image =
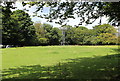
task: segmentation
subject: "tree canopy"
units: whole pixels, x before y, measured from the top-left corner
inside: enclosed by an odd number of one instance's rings
[[[61,24],[64,29],[58,28],[53,26],[49,24],[39,22],[35,22],[33,26],[33,23],[29,15],[29,14],[22,10],[16,10],[12,12],[11,9],[11,8],[15,8],[12,6],[12,2],[6,2],[6,5],[0,7],[2,10],[2,17],[3,29],[2,33],[3,37],[3,44],[8,45],[8,44],[11,45],[60,45],[62,42],[63,39],[65,44],[72,45],[83,45],[87,44],[92,45],[111,44],[118,44],[118,39],[116,35],[117,32],[115,28],[112,26],[108,24],[98,25],[93,27],[93,29],[89,29],[85,27],[81,26],[75,26],[73,27],[64,23],[66,23],[65,21],[70,18],[80,17],[80,23],[86,22],[88,24],[92,22],[90,21],[98,18],[104,15],[109,16],[111,22],[115,23],[117,22],[119,26],[119,15],[117,15],[119,10],[115,9],[112,9],[113,7],[115,8],[119,8],[119,4],[118,3],[94,2],[65,2],[61,3],[57,2],[31,2],[29,3],[31,6],[36,5],[38,6],[36,13],[39,11],[46,5],[50,7],[50,11],[48,15],[43,15],[39,17],[42,17],[48,19],[48,21],[52,21],[59,18],[59,20],[57,23]],[[115,12],[114,13],[110,13],[111,10]],[[27,3],[23,3],[23,5],[27,4]],[[114,7],[115,5],[115,3],[117,7]],[[77,13],[77,17],[76,15]]]
[[[80,20],[78,25],[82,25],[82,23],[90,24],[94,22],[97,19],[102,17],[103,16],[109,17],[109,22],[112,22],[113,25],[120,25],[120,2],[81,2],[83,1],[79,2],[73,2],[75,1],[66,2],[51,2],[45,1],[41,1],[39,2],[22,2],[23,6],[26,6],[26,4],[29,4],[29,7],[31,7],[35,5],[37,6],[36,11],[33,13],[37,14],[37,15],[36,16],[47,19],[49,22],[53,22],[52,21],[57,19],[56,23],[60,24],[61,25],[65,25],[67,22],[69,18],[73,18],[74,19],[79,17],[79,21]],[[38,14],[36,13],[39,11],[41,11],[42,12],[44,7],[46,6],[50,8],[50,9],[48,14]],[[7,9],[12,8],[16,8],[11,4],[14,2],[6,2],[6,3],[4,2],[5,5]],[[7,13],[10,11],[8,10],[6,13]],[[100,22],[101,24],[101,19]]]
[[[37,37],[38,41],[38,45],[59,45],[61,40],[61,30],[59,28],[55,27],[53,29],[53,26],[49,24],[43,23],[42,25],[41,22],[36,22],[35,21],[34,26],[36,30]]]
[[[6,6],[2,6],[2,29],[3,27],[2,32],[2,40],[4,41],[2,41],[4,45],[30,45],[30,44],[32,45],[34,41],[33,40],[35,35],[35,31],[33,26],[33,22],[32,22],[30,17],[28,13],[26,13],[22,10],[17,10],[12,12],[10,9],[10,4],[6,3],[8,5]]]
[[[55,23],[57,23],[63,25],[65,25],[67,21],[67,19],[71,18],[76,19],[74,18],[79,17],[80,21],[79,25],[80,25],[84,22],[88,24],[94,23],[93,22],[97,19],[103,17],[101,16],[105,16],[109,17],[109,22],[111,22],[115,25],[120,25],[120,2],[34,2],[24,3],[25,2],[21,3],[25,6],[27,4],[29,4],[31,6],[37,5],[37,8],[35,12],[36,14],[39,11],[43,12],[42,11],[45,5],[50,7],[49,14],[43,14],[45,15],[38,14],[36,15],[42,18],[44,18],[48,19],[49,22],[53,22],[51,21],[58,19],[59,21]]]

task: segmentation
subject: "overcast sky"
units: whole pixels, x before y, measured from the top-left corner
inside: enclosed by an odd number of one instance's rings
[[[40,21],[42,22],[40,23],[47,23],[53,25],[53,27],[62,27],[58,24],[53,23],[55,22],[52,23],[46,21],[48,20],[42,18],[36,17],[32,17],[34,10],[35,12],[36,6],[33,6],[33,7],[29,9],[29,7],[28,6],[24,7],[30,10],[26,13],[28,13],[30,15],[33,22]],[[69,19],[68,25],[69,25],[73,26],[78,24],[79,22],[79,18],[75,18],[77,19]],[[99,21],[99,19],[97,19],[93,24],[89,24],[87,25],[83,24],[82,26],[84,26],[90,29],[94,26],[97,25],[98,25]],[[15,4],[15,7],[16,5],[17,9],[22,10],[25,8],[22,6],[22,3],[17,1]],[[48,13],[49,11],[49,7],[44,7],[44,9],[42,13]],[[109,18],[103,17],[102,18],[102,24],[103,24],[107,23],[107,19]],[[38,13],[39,13],[39,12],[38,11]]]

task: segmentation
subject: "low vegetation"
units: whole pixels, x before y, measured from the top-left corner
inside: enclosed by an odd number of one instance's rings
[[[119,50],[118,50],[117,46],[46,46],[48,47],[42,46],[44,47],[28,47],[16,48],[12,48],[2,49],[3,53],[3,79],[79,79],[82,81],[82,79],[104,79],[108,80],[115,79],[119,79],[120,73],[119,75],[120,69],[119,71],[120,66],[118,64],[118,60],[120,60],[120,56],[118,53]]]

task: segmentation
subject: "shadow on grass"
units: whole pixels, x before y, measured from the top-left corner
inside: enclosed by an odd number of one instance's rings
[[[71,59],[67,59],[70,61],[66,63],[58,63],[57,65],[53,66],[46,67],[44,66],[37,65],[27,66],[23,66],[16,68],[10,68],[6,70],[3,71],[3,76],[2,74],[3,79],[78,79],[82,81],[85,80],[89,79],[87,80],[91,81],[93,79],[104,79],[106,80],[119,79],[120,77],[120,69],[119,69],[120,67],[118,60],[120,60],[120,54],[113,54],[115,55],[99,56],[91,58],[81,58]],[[114,80],[116,81],[118,80]]]

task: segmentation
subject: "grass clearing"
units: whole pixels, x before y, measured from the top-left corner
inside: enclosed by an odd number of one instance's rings
[[[118,49],[118,46],[40,46],[36,47],[30,47],[12,48],[2,49],[2,60],[3,66],[2,64],[3,70],[4,71],[10,70],[7,72],[4,73],[6,74],[2,77],[8,78],[12,77],[17,78],[31,78],[35,79],[48,78],[63,78],[61,79],[68,78],[74,78],[83,79],[87,78],[90,79],[94,78],[109,79],[119,76],[117,70],[116,66],[118,65],[118,57],[112,57],[111,59],[111,55],[117,55],[118,52],[114,51]],[[109,74],[112,72],[112,73],[110,76]],[[15,67],[17,68],[12,68]],[[97,74],[95,73],[98,72]],[[101,77],[99,76],[102,75]],[[60,61],[60,65],[59,63]]]
[[[12,48],[2,49],[2,64],[3,62],[2,68],[5,69],[12,67],[26,65],[34,65],[39,64],[43,66],[46,65],[52,65],[57,63],[61,61],[65,61],[65,59],[75,58],[82,57],[87,57],[100,56],[109,54],[113,54],[116,52],[112,49],[117,49],[117,46],[111,46],[113,47],[109,46],[40,46],[36,47],[24,47]]]

